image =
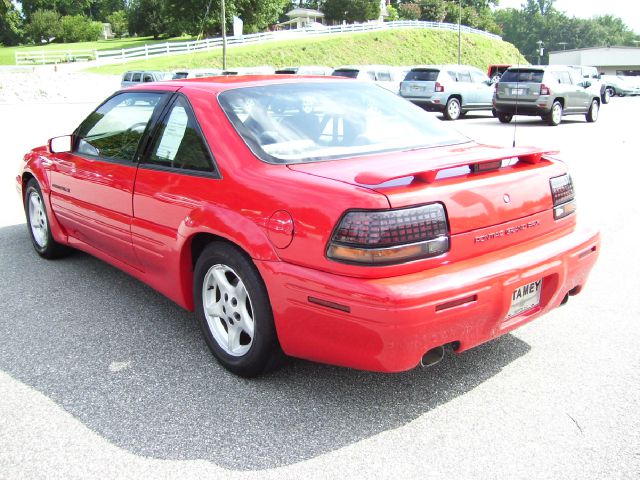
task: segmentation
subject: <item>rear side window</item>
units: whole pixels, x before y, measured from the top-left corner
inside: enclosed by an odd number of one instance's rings
[[[440,72],[439,70],[435,69],[411,69],[407,74],[404,81],[436,81]]]
[[[458,81],[467,83],[471,83],[471,76],[469,72],[467,71],[460,71],[458,75]]]
[[[538,83],[542,83],[544,74],[544,71],[540,70],[524,69],[510,69],[505,72],[502,76],[500,80],[502,82],[519,82]]]
[[[563,71],[559,71],[557,72],[553,72],[552,77],[558,82],[556,83],[565,84],[572,84],[571,78],[569,72]]]
[[[391,75],[389,71],[379,71],[377,74],[377,80],[380,81],[391,81]]]
[[[132,80],[130,81],[136,82],[140,82],[141,80],[141,72],[137,72],[133,73]]]
[[[132,76],[132,72],[126,72],[123,79],[125,81],[131,81]]]
[[[195,119],[195,115],[186,100],[182,97],[178,97],[170,111],[164,119],[155,139],[148,159],[146,159],[146,163],[184,170],[203,172],[209,172],[213,171],[211,156]]]

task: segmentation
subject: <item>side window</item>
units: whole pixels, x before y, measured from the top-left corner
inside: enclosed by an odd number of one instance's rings
[[[469,72],[467,71],[460,71],[458,77],[458,81],[462,82],[471,83],[471,76]]]
[[[474,83],[483,83],[488,81],[489,79],[485,74],[478,71],[471,71],[471,76]]]
[[[156,106],[164,94],[160,93],[123,93],[113,97],[103,104],[95,111],[81,124],[76,133],[75,153],[82,155],[96,156],[106,159],[133,161],[140,141]]]
[[[132,77],[131,81],[136,82],[140,82],[141,80],[141,72],[134,72]]]
[[[195,115],[184,97],[178,97],[171,109],[164,119],[153,143],[149,157],[146,159],[146,163],[179,169],[206,172],[213,172],[213,163],[207,147],[195,120]]]
[[[375,71],[367,71],[366,74],[367,75],[369,79],[374,81],[376,80],[376,76]]]
[[[132,76],[132,72],[126,72],[125,76],[124,77],[124,81],[131,81]]]
[[[459,82],[458,73],[454,71],[449,71],[447,72],[451,79],[452,79],[457,82],[458,80]]]
[[[143,75],[143,82],[153,82],[154,80],[152,75],[147,73]]]
[[[378,71],[377,76],[377,80],[380,81],[391,81],[391,75],[389,71]]]

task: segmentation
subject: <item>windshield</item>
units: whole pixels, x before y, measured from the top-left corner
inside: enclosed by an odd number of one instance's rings
[[[256,155],[263,160],[272,163],[300,163],[358,156],[386,151],[405,150],[462,143],[470,141],[452,128],[444,124],[418,107],[390,92],[374,85],[346,81],[342,82],[315,82],[276,84],[267,86],[240,88],[223,92],[219,96],[220,104],[238,132]]]

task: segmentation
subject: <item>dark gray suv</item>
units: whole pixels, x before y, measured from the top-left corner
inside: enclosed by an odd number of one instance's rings
[[[587,122],[593,122],[597,120],[601,101],[599,92],[591,88],[592,84],[589,80],[582,79],[575,69],[565,66],[553,66],[544,66],[511,67],[502,76],[495,88],[493,103],[499,119],[501,123],[509,123],[514,114],[534,116],[539,116],[550,125],[554,126],[560,124],[563,115],[585,115]]]

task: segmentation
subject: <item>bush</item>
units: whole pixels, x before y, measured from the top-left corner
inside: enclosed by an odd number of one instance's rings
[[[87,41],[93,41],[97,40],[101,37],[103,30],[102,24],[98,22],[94,22],[82,15],[75,15],[71,16],[66,16],[62,17],[60,31],[59,40],[63,42],[68,43]]]
[[[119,38],[128,33],[128,20],[126,11],[122,10],[114,12],[107,17],[107,21],[111,24],[111,28],[114,35]]]
[[[52,38],[56,38],[60,35],[61,29],[61,21],[60,16],[57,12],[49,10],[36,10],[31,16],[30,23],[27,25],[26,30],[28,35],[34,43],[39,44],[43,42],[49,43]]]

